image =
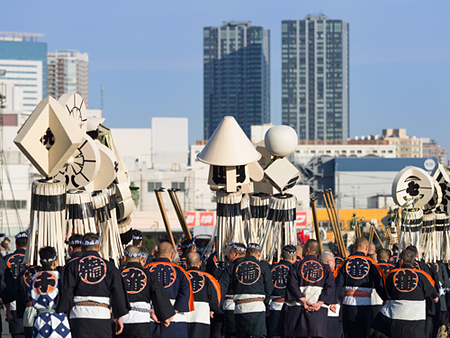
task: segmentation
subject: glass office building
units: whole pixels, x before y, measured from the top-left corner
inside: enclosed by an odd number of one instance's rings
[[[204,47],[204,138],[208,140],[224,116],[234,116],[246,134],[250,138],[250,126],[263,124],[270,122],[270,30],[257,26],[252,26],[251,22],[232,22],[224,22],[221,27],[205,27],[203,31]]]
[[[341,20],[329,20],[324,14],[319,15],[309,15],[303,20],[288,20],[282,21],[282,124],[293,126],[301,140],[346,140],[349,136],[349,24]]]
[[[0,32],[0,69],[6,69],[6,74],[0,81],[7,82],[11,81],[15,86],[24,87],[24,92],[37,92],[35,93],[24,93],[27,94],[34,94],[39,93],[39,97],[36,98],[40,101],[47,96],[47,43],[37,41],[38,37],[42,37],[42,34],[19,33],[9,32]],[[33,84],[29,83],[33,80],[39,81],[39,88],[35,88]],[[2,62],[2,60],[14,60],[21,61],[16,64],[13,62]],[[37,68],[34,62],[28,63],[23,61],[39,61]]]

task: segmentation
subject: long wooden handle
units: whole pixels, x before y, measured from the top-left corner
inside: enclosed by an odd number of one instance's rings
[[[168,219],[167,215],[162,198],[161,193],[161,191],[157,189],[154,189],[160,210],[164,223],[169,240],[173,247],[176,248],[173,236]]]
[[[175,189],[168,189],[169,196],[173,205],[178,219],[181,227],[186,238],[187,239],[192,240],[192,236],[188,228],[186,220],[177,195]]]
[[[311,196],[311,202],[313,221],[314,226],[317,242],[318,240],[319,246],[319,254],[321,254],[323,250],[322,248],[322,244],[320,236],[320,231],[317,217],[316,206],[316,201],[315,203],[316,198],[315,196]]]

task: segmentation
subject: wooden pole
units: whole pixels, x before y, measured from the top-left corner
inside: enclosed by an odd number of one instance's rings
[[[373,234],[374,226],[371,224],[369,235],[369,244],[371,244],[373,240]]]
[[[326,209],[327,211],[328,216],[332,229],[335,241],[338,246],[339,246],[338,243],[337,236],[334,224],[334,222],[331,217],[330,211],[328,205],[325,193],[326,192],[322,191],[322,195],[324,200]]]
[[[192,236],[188,228],[184,214],[179,201],[178,197],[176,193],[176,189],[168,189],[169,196],[173,205],[178,219],[181,227],[186,238],[187,239],[192,240]]]
[[[161,193],[165,190],[162,188],[158,188],[160,189],[154,189],[160,210],[164,223],[169,240],[175,250],[176,247],[173,236],[168,219],[167,215],[162,198]]]
[[[373,226],[373,231],[376,236],[378,239],[383,249],[384,249],[384,246],[381,240],[381,239],[378,234],[374,225]]]
[[[328,196],[332,213],[334,215],[336,224],[337,233],[342,247],[343,255],[342,257],[345,259],[347,258],[345,247],[341,230],[340,226],[337,212],[336,207],[334,201],[333,195],[331,189],[329,189],[328,192]]]
[[[313,220],[314,227],[316,235],[316,238],[319,244],[319,255],[321,254],[323,250],[322,248],[322,244],[320,236],[320,231],[317,217],[316,206],[316,202],[315,202],[317,198],[314,194],[310,199],[311,201],[312,212]]]

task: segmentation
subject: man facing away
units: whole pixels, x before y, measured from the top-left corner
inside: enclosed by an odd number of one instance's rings
[[[243,243],[229,243],[229,254],[228,256],[230,264],[224,270],[219,279],[220,288],[221,288],[222,297],[224,297],[222,308],[223,312],[223,332],[226,338],[233,337],[236,335],[235,322],[234,316],[235,304],[233,300],[234,291],[231,287],[234,269],[234,265],[243,261],[245,257],[247,248]],[[214,320],[215,329],[214,332],[214,337],[221,337],[220,328],[217,322]]]
[[[294,264],[289,272],[287,283],[286,301],[283,307],[281,319],[284,324],[284,335],[296,337],[325,337],[327,330],[327,320],[328,306],[336,303],[334,276],[331,271],[329,266],[322,263],[317,256],[319,255],[319,242],[310,238],[305,244],[303,251],[303,260]]]
[[[161,282],[170,300],[176,313],[169,326],[167,327],[162,323],[151,321],[151,332],[153,338],[159,337],[166,338],[172,337],[187,338],[187,334],[186,313],[194,310],[194,301],[191,283],[185,270],[178,265],[172,262],[175,252],[173,246],[167,242],[163,242],[158,247],[157,259],[153,262],[145,266],[146,270]]]
[[[267,335],[266,322],[266,306],[268,306],[273,289],[272,276],[269,266],[265,263],[259,262],[261,254],[261,249],[259,245],[254,243],[249,243],[247,247],[246,257],[239,263],[234,263],[231,277],[231,287],[234,293],[233,300],[235,304],[235,311],[234,309],[236,337],[261,337]]]
[[[281,334],[278,330],[278,324],[282,308],[285,301],[287,279],[289,271],[292,266],[297,260],[297,248],[292,245],[288,245],[282,248],[282,259],[278,263],[273,265],[271,270],[272,276],[272,282],[274,286],[269,307],[270,313],[267,321],[268,337],[280,336]]]
[[[202,264],[199,253],[193,252],[189,252],[186,257],[187,272],[191,282],[194,296],[194,304],[195,310],[186,314],[186,318],[189,338],[206,337],[210,337],[210,319],[214,318],[214,315],[221,312],[220,308],[221,298],[220,286],[216,279],[211,275],[205,272],[199,271]]]
[[[369,334],[372,313],[371,300],[372,293],[375,289],[380,297],[384,300],[386,299],[382,272],[378,265],[368,256],[369,242],[366,238],[361,237],[356,239],[354,246],[355,252],[351,255],[339,265],[335,272],[336,280],[337,295],[344,291],[342,310],[343,329],[345,338],[366,338]]]
[[[427,297],[436,296],[434,285],[434,281],[429,274],[421,270],[413,268],[415,256],[414,250],[406,249],[399,255],[399,262],[400,268],[394,269],[387,274],[386,279],[386,290],[389,297],[389,301],[379,312],[372,326],[375,331],[371,337],[390,338],[421,338],[426,337],[425,331],[426,317],[426,305],[425,300]],[[434,301],[438,302],[438,297],[434,297]]]
[[[58,260],[56,250],[52,247],[44,247],[39,250],[40,261],[42,269],[33,276],[29,290],[32,304],[36,311],[36,315],[34,319],[34,324],[32,329],[33,333],[33,337],[52,338],[71,337],[69,323],[65,313],[57,312],[56,310],[57,298],[60,294],[60,272],[55,270],[58,266]]]
[[[70,325],[73,338],[96,338],[111,337],[113,333],[111,319],[115,319],[116,334],[120,334],[123,329],[122,317],[129,312],[130,305],[120,272],[113,263],[100,257],[99,253],[100,247],[100,240],[98,234],[88,233],[83,236],[81,245],[83,254],[79,259],[73,260],[66,265],[62,279],[60,299],[57,311],[67,313],[70,309]]]
[[[336,295],[338,302],[334,305],[330,305],[328,310],[327,325],[327,331],[326,338],[341,338],[343,330],[342,327],[342,322],[339,317],[340,308],[339,299],[339,295]],[[321,262],[329,266],[332,273],[334,274],[335,270],[335,258],[333,253],[329,251],[324,251],[320,257]]]
[[[74,234],[69,238],[68,243],[69,247],[68,248],[68,256],[70,257],[68,261],[69,262],[74,259],[79,259],[83,254],[81,244],[83,236],[79,234]]]
[[[14,288],[17,289],[18,287],[18,278],[19,274],[25,270],[26,266],[24,262],[28,240],[28,234],[25,232],[21,232],[15,236],[15,240],[16,250],[12,253],[5,256],[4,260],[11,273],[11,274],[14,279]],[[24,333],[23,320],[17,317],[17,313],[16,309],[17,303],[15,301],[10,304],[6,304],[6,309],[7,311],[6,316],[6,320],[9,324],[9,331],[13,338],[18,338],[23,337]]]
[[[167,327],[170,323],[170,321],[175,314],[174,310],[166,293],[162,285],[155,276],[144,270],[141,264],[141,252],[138,246],[130,245],[124,250],[126,264],[121,273],[128,295],[131,307],[130,312],[123,317],[124,330],[118,337],[131,338],[150,338],[150,316],[156,322],[160,322]]]

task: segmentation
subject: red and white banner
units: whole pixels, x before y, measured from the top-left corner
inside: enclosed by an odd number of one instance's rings
[[[297,227],[307,226],[307,211],[300,211],[296,212],[296,223]]]
[[[195,225],[196,217],[196,213],[194,212],[186,212],[185,216],[187,225],[190,227],[196,226]]]
[[[200,212],[200,225],[205,226],[213,226],[214,224],[214,212]]]

